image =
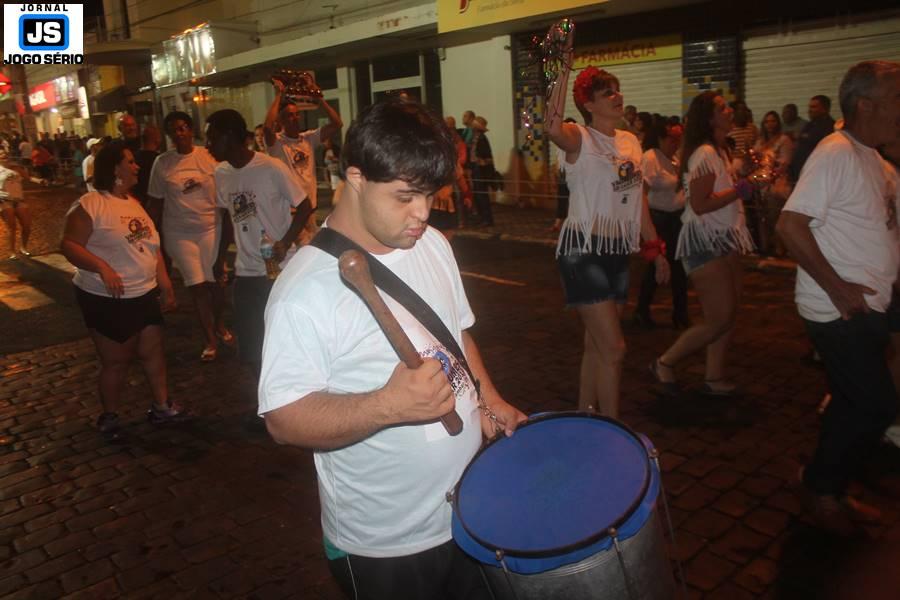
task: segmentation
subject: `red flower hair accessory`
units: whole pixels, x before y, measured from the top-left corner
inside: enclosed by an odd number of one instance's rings
[[[593,66],[588,66],[580,72],[575,81],[573,89],[573,93],[576,104],[583,105],[592,100],[594,79],[601,74],[599,69]]]

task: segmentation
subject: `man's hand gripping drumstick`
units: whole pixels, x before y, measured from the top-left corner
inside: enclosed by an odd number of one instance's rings
[[[396,319],[379,294],[372,280],[366,259],[359,251],[349,250],[342,254],[339,260],[339,266],[342,277],[354,287],[373,314],[402,361],[394,370],[385,389],[393,407],[403,419],[412,422],[428,421],[439,417],[448,434],[457,435],[463,430],[463,422],[455,410],[455,397],[438,359],[431,358],[423,360]]]

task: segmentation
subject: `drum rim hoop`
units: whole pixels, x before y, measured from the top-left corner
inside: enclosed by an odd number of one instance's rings
[[[469,462],[453,489],[452,508],[460,525],[472,539],[483,547],[493,552],[519,558],[548,558],[568,554],[582,549],[610,536],[610,530],[618,528],[634,514],[643,502],[651,483],[651,458],[648,452],[644,462],[644,480],[639,494],[623,514],[605,529],[568,545],[540,550],[527,550],[501,547],[483,540],[470,529],[461,515],[459,507],[460,487],[470,469],[480,455],[493,445],[501,440],[503,436],[499,435],[482,447]],[[619,420],[592,413],[580,411],[561,411],[541,414],[531,418],[519,427],[525,427],[541,422],[563,418],[581,417],[604,421],[620,428],[637,442],[641,448],[645,448],[644,442],[636,432]]]

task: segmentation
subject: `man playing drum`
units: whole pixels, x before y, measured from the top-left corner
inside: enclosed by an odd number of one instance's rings
[[[493,412],[497,425],[509,436],[526,416],[504,401],[492,383],[468,329],[475,323],[451,248],[442,234],[426,225],[434,193],[454,180],[457,158],[451,134],[443,122],[416,102],[395,99],[368,107],[350,127],[342,155],[343,197],[324,226],[356,242],[412,288],[435,312],[454,337],[480,386],[482,411],[477,389],[460,360],[391,296],[384,299],[425,362],[415,369],[402,364],[364,302],[341,281],[337,259],[314,245],[303,247],[285,268],[274,287],[266,311],[266,332],[259,392],[259,412],[276,442],[313,449],[319,484],[325,550],[333,574],[349,598],[394,599],[489,598],[475,563],[458,549],[451,537],[451,507],[446,497],[481,444],[482,434],[493,435],[495,424],[483,414]],[[436,419],[454,410],[462,419],[463,431],[451,437]]]

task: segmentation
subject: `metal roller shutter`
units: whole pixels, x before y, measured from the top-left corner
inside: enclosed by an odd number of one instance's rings
[[[754,113],[754,119],[758,124],[766,112],[773,109],[779,112],[786,103],[796,103],[802,117],[806,118],[806,107],[810,97],[821,93],[832,98],[832,114],[836,119],[841,114],[838,98],[838,90],[841,79],[849,67],[860,61],[876,59],[900,61],[900,17],[895,14],[875,22],[855,23],[820,22],[813,26],[805,25],[789,30],[750,33],[744,41],[745,63],[745,100]]]
[[[681,115],[681,70],[682,63],[681,59],[639,63],[614,65],[606,69],[619,78],[626,105],[635,105],[638,111],[644,111],[652,113],[659,113],[665,116]],[[569,79],[569,88],[566,100],[565,116],[574,118],[580,123],[582,119],[575,106],[571,88],[580,70],[573,70]]]

